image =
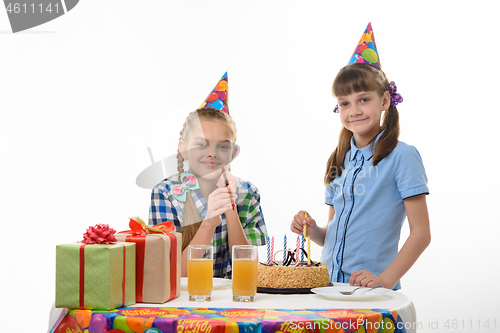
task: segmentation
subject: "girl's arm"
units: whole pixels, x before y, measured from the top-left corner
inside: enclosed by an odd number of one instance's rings
[[[378,276],[384,286],[392,288],[403,275],[409,270],[429,244],[431,240],[430,226],[425,194],[405,199],[404,202],[410,229],[410,234],[405,243],[391,264]]]
[[[198,245],[210,245],[212,240],[215,229],[220,223],[220,218],[221,220],[220,214],[219,216],[215,216],[211,218],[206,219],[201,223],[200,227],[191,241],[189,245],[193,244]],[[187,277],[188,255],[188,246],[182,251],[181,260],[181,277]]]
[[[311,240],[318,245],[323,246],[326,234],[328,228],[328,224],[333,218],[335,211],[333,206],[329,206],[328,219],[327,223],[324,227],[319,227],[314,219],[308,214],[308,218],[305,218],[305,211],[299,211],[299,213],[295,215],[290,227],[291,231],[302,236],[303,232],[303,225],[307,223],[306,236],[310,236]]]
[[[245,191],[245,197],[244,201],[248,200],[248,204],[240,207],[243,209],[248,209],[247,220],[249,216],[251,216],[250,220],[241,221],[238,212],[238,203],[234,201],[237,206],[233,209],[226,211],[225,214],[228,236],[228,243],[230,256],[232,257],[232,247],[235,245],[261,245],[261,240],[263,239],[266,232],[265,226],[260,208],[260,195],[257,188],[247,182],[251,189],[250,191]],[[236,194],[239,182],[238,178],[227,172],[226,172],[227,179],[232,179],[231,180],[230,191],[236,195],[235,200],[239,198]],[[226,186],[222,179],[226,179],[222,176],[217,186]],[[255,213],[249,213],[253,211]]]
[[[386,288],[391,289],[412,266],[429,244],[431,239],[430,226],[425,193],[417,196],[411,197],[404,200],[405,207],[410,229],[410,234],[403,246],[389,266],[377,277],[373,274],[365,270],[357,271],[351,275],[350,284],[354,284],[371,287],[381,285]]]
[[[247,238],[243,229],[242,225],[238,216],[237,208],[235,208],[225,212],[226,221],[227,225],[228,239],[230,255],[232,258],[232,249],[233,245],[251,245],[250,241]]]
[[[212,192],[208,197],[208,207],[206,217],[202,222],[194,237],[188,245],[210,245],[216,228],[221,222],[221,214],[222,214],[231,209],[231,196],[226,188],[220,188]],[[186,247],[182,252],[181,276],[187,276],[188,248]]]
[[[267,229],[265,223],[263,214],[260,203],[260,192],[253,184],[246,182],[245,186],[242,186],[244,198],[239,199],[240,203],[243,202],[243,205],[239,205],[240,211],[235,214],[236,218],[234,223],[239,223],[244,234],[248,244],[256,246],[266,245]],[[232,246],[232,241],[228,244]],[[228,230],[229,228],[229,221],[228,223]]]
[[[235,245],[251,245],[250,241],[248,240],[246,236],[239,218],[238,213],[237,206],[223,213],[225,214],[227,227],[228,239],[229,253],[232,258],[232,247]],[[236,188],[238,183],[238,179],[229,172],[225,170],[225,175],[221,175],[218,181],[217,186],[227,188],[229,192],[234,195],[232,203],[233,201],[236,204],[237,195],[236,197]],[[226,180],[231,178],[231,185],[226,185]]]

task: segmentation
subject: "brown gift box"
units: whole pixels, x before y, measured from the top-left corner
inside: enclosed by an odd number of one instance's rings
[[[181,233],[176,232],[154,233],[145,233],[148,232],[158,232],[158,230],[170,230],[174,228],[169,221],[170,226],[166,229],[148,227],[141,219],[141,224],[142,233],[137,226],[139,223],[135,220],[131,218],[130,225],[132,230],[119,233],[115,235],[118,240],[123,241],[136,243],[136,303],[164,303],[180,296],[181,254],[181,246],[182,244]]]

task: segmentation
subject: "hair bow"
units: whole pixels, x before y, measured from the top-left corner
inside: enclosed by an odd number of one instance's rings
[[[389,91],[391,96],[391,105],[395,106],[399,104],[397,103],[402,103],[403,101],[401,94],[397,93],[397,87],[394,81],[391,81],[390,83],[390,87]]]
[[[180,184],[178,185],[173,185],[172,187],[172,191],[173,195],[178,201],[185,202],[186,200],[186,193],[191,191],[194,190],[199,189],[199,185],[197,180],[195,176],[191,174],[187,173],[182,173],[181,177],[180,178]]]

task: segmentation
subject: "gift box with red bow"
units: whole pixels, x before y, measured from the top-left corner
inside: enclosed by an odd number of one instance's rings
[[[118,233],[116,236],[118,240],[128,242],[134,242],[136,245],[136,303],[163,303],[180,296],[181,254],[181,247],[182,243],[181,234],[175,231],[174,225],[170,222],[166,222],[153,226],[149,226],[139,217],[130,219],[129,225],[131,230]]]
[[[84,235],[84,241],[75,243],[56,245],[56,294],[55,307],[62,308],[100,309],[109,310],[135,304],[135,243],[118,242],[114,235],[115,231],[107,225],[99,224],[94,227],[89,227]]]

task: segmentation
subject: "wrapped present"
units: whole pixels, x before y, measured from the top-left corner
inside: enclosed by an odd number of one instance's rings
[[[135,304],[135,244],[120,242],[113,236],[114,230],[105,225],[97,225],[88,229],[83,241],[75,243],[56,245],[56,295],[55,306],[61,308],[102,309],[109,310]]]
[[[175,228],[171,222],[166,222],[153,226],[149,226],[139,217],[130,219],[129,225],[131,230],[118,233],[116,236],[118,240],[136,243],[136,303],[163,303],[180,296],[181,254],[181,249],[182,241],[180,233],[174,232]]]

